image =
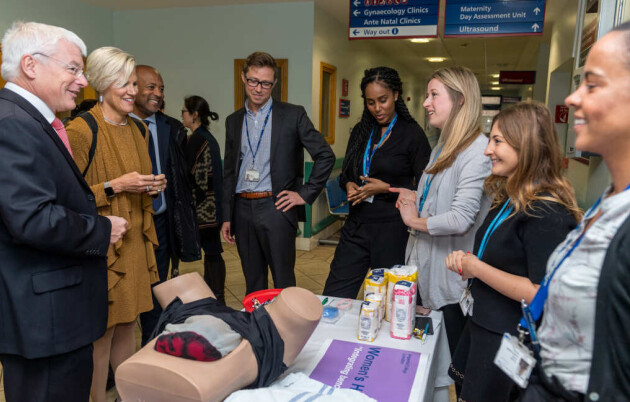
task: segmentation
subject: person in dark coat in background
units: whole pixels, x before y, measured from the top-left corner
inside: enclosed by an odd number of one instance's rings
[[[199,96],[194,95],[185,98],[182,110],[182,122],[192,133],[188,140],[185,150],[187,161],[188,171],[191,175],[192,190],[195,202],[201,242],[204,253],[204,279],[211,289],[219,302],[225,304],[225,292],[226,266],[221,254],[223,250],[220,238],[220,231],[222,220],[222,165],[219,145],[216,139],[208,130],[210,120],[218,120],[218,114],[211,111],[206,100]]]
[[[201,259],[199,235],[197,226],[194,202],[192,196],[183,148],[186,142],[186,130],[179,121],[161,112],[164,96],[164,83],[161,75],[153,66],[137,65],[138,93],[136,97],[132,116],[143,120],[147,126],[150,134],[149,151],[152,161],[154,174],[165,173],[168,184],[164,192],[153,201],[154,219],[159,244],[156,253],[160,283],[164,282],[168,276],[170,264],[173,260],[173,269],[172,276],[176,276],[178,260],[187,262]],[[154,310],[141,314],[140,318],[142,329],[142,345],[146,344],[159,318],[161,307],[154,297]]]

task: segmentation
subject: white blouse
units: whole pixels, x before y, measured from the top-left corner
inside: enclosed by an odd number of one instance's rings
[[[543,319],[538,335],[541,346],[542,365],[547,375],[555,375],[565,388],[582,393],[587,391],[592,357],[597,291],[600,274],[608,246],[620,226],[630,213],[630,190],[605,198],[583,218],[578,227],[568,234],[564,242],[559,245],[548,260],[547,273],[549,274],[578,238],[582,235],[587,224],[601,209],[602,215],[586,232],[580,244],[558,269],[549,286],[549,295],[545,307]],[[612,191],[610,186],[604,193],[603,198]]]

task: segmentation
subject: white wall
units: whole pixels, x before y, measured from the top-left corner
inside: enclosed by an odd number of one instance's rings
[[[544,103],[546,99],[547,89],[548,70],[549,64],[549,58],[550,48],[549,44],[543,43],[539,44],[538,57],[536,71],[536,79],[535,83],[533,87],[533,99]]]
[[[113,44],[113,33],[112,28],[113,18],[111,10],[101,8],[75,0],[1,0],[0,5],[0,32],[4,33],[14,21],[18,20],[39,22],[63,27],[76,33],[86,44],[89,52],[98,47]]]
[[[549,63],[547,71],[547,94],[546,99],[549,99],[549,78],[552,72],[567,61],[572,58],[574,35],[576,26],[577,8],[578,2],[573,0],[556,0],[547,6],[559,7],[562,11],[557,13],[558,17],[552,27],[552,34],[549,53]]]
[[[234,111],[234,59],[245,58],[254,51],[263,50],[278,58],[287,58],[289,63],[288,86],[288,101],[305,107],[308,114],[311,110],[313,31],[314,6],[311,2],[160,9],[114,12],[114,37],[116,46],[134,55],[138,64],[149,64],[161,71],[165,84],[166,113],[179,119],[184,96],[194,94],[202,96],[209,102],[211,109],[219,114],[219,121],[211,123],[211,131],[217,137],[223,155],[225,139],[225,118]]]

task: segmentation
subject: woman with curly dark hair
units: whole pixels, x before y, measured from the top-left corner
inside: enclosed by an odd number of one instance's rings
[[[356,298],[368,268],[385,267],[404,263],[408,231],[395,206],[397,196],[389,192],[390,187],[414,188],[429,159],[431,149],[424,132],[409,112],[403,99],[403,86],[397,71],[388,67],[376,67],[365,71],[361,86],[364,108],[362,118],[353,129],[349,140],[340,178],[340,186],[347,192],[350,209],[349,216],[342,229],[341,238],[333,259],[323,294],[338,297]]]

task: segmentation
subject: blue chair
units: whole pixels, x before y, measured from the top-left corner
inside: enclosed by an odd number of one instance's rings
[[[349,206],[346,193],[341,188],[339,185],[339,176],[328,180],[326,184],[326,192],[330,215],[341,217],[341,219],[345,219],[349,213]],[[320,239],[318,244],[327,245],[337,245],[340,241],[332,239]]]
[[[349,206],[346,193],[342,190],[339,184],[339,177],[328,179],[326,186],[326,191],[329,209],[330,213],[337,216],[344,218],[349,214]]]

